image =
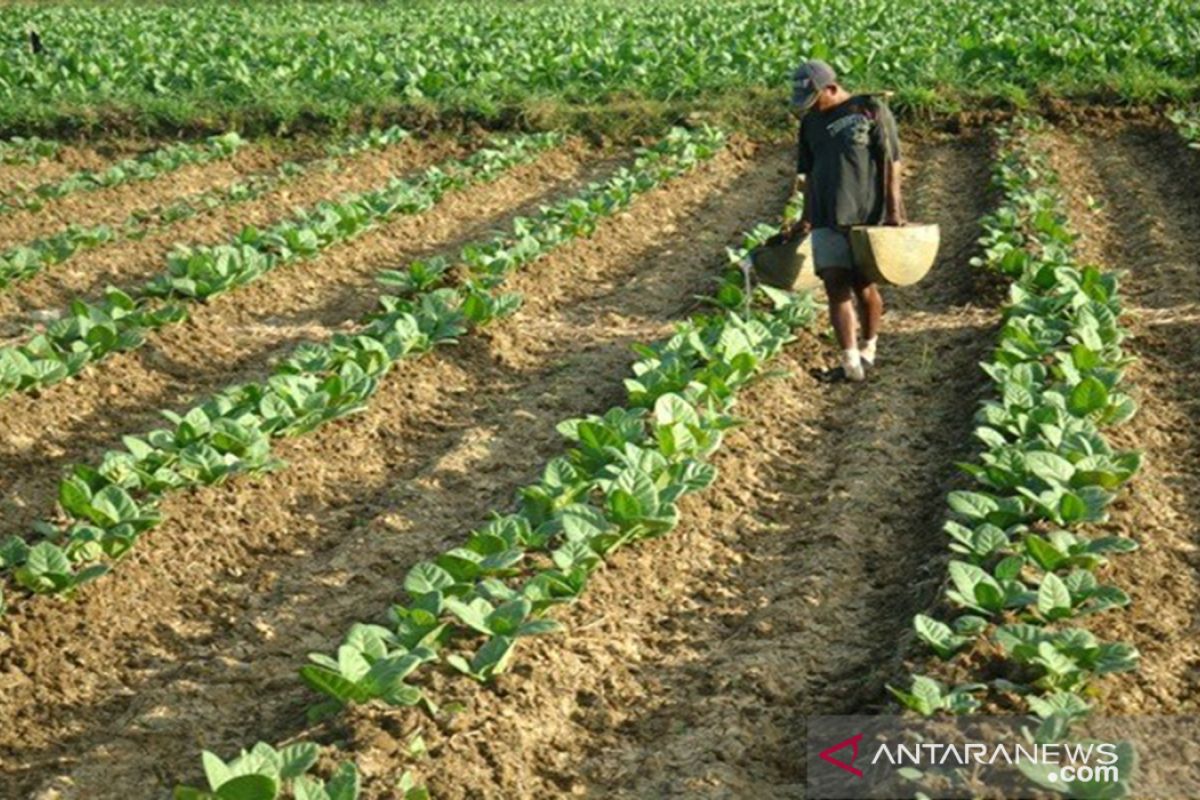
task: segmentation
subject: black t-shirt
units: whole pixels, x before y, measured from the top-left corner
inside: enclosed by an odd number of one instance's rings
[[[885,159],[894,162],[901,160],[897,127],[891,112],[879,98],[858,94],[828,112],[810,111],[802,118],[799,131],[797,172],[806,175],[811,187],[809,218],[814,227],[831,227],[881,223],[885,215],[882,168]]]

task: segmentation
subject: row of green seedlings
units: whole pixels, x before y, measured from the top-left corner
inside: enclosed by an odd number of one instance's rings
[[[41,522],[34,527],[44,539],[31,547],[15,534],[0,542],[0,567],[21,587],[35,593],[65,593],[105,573],[108,562],[125,554],[145,532],[161,524],[160,503],[165,493],[219,482],[234,474],[261,472],[282,466],[271,456],[272,438],[306,433],[329,421],[363,409],[395,362],[422,354],[439,344],[452,343],[470,328],[516,311],[521,297],[499,292],[508,274],[532,262],[572,239],[591,235],[599,221],[629,206],[638,195],[691,170],[717,153],[725,141],[721,132],[707,128],[697,131],[676,130],[605,181],[591,185],[576,196],[541,209],[535,217],[515,220],[513,232],[463,247],[456,272],[446,260],[418,260],[402,271],[384,270],[379,278],[390,291],[380,298],[379,311],[355,334],[337,335],[328,343],[302,345],[275,367],[269,380],[232,387],[181,415],[164,412],[174,427],[123,439],[124,448],[106,453],[97,467],[76,465],[59,486],[59,504],[70,521],[65,524]]]
[[[341,762],[327,780],[312,773],[320,755],[320,747],[312,742],[300,741],[277,748],[262,741],[227,762],[207,750],[203,755],[203,766],[211,791],[187,786],[176,786],[173,795],[175,800],[272,800],[286,796],[301,800],[358,800],[361,792],[361,781],[356,765],[350,761]],[[428,800],[428,793],[414,787],[408,778],[409,786],[400,788],[396,800]]]
[[[35,165],[45,160],[57,157],[61,149],[61,145],[55,141],[34,136],[32,137],[14,137],[0,142],[0,163],[8,165]]]
[[[1192,149],[1200,149],[1200,110],[1192,109],[1177,109],[1168,113],[1168,118],[1175,126],[1180,135]]]
[[[336,169],[345,158],[370,150],[387,148],[411,138],[407,131],[398,126],[351,136],[341,142],[327,145],[327,157],[313,161],[288,161],[271,170],[249,176],[239,176],[225,186],[200,192],[149,209],[133,211],[122,223],[114,226],[103,224],[92,226],[69,225],[61,231],[0,252],[0,289],[36,276],[47,268],[60,265],[79,253],[124,240],[138,240],[184,220],[218,209],[252,201],[291,183],[308,174]]]
[[[304,682],[328,698],[310,712],[313,718],[325,717],[349,704],[423,705],[433,712],[437,705],[410,679],[421,666],[430,669],[443,658],[452,669],[485,683],[508,668],[520,640],[561,629],[549,613],[580,598],[593,574],[621,547],[665,535],[679,525],[681,498],[710,486],[718,474],[710,459],[736,421],[732,414],[738,393],[816,316],[813,299],[762,288],[753,307],[741,286],[741,273],[731,268],[712,301],[720,310],[688,319],[666,341],[634,347],[640,357],[625,384],[628,402],[601,415],[565,420],[557,428],[572,447],[545,466],[539,481],[518,490],[515,511],[494,514],[491,520],[469,534],[463,545],[411,568],[402,584],[409,602],[390,608],[390,624],[355,623],[334,655],[312,654],[299,672]],[[176,791],[177,800],[236,796],[252,800],[275,800],[286,787],[269,761],[252,756],[259,747],[267,754],[275,749],[261,742],[235,759],[236,771],[211,752],[202,755],[210,794],[185,786]],[[746,236],[746,250],[730,254],[732,263],[778,230],[776,226],[761,226]],[[222,795],[257,767],[263,770],[253,793]],[[427,797],[406,771],[401,789],[406,800]]]
[[[1029,142],[1037,122],[1021,121],[1001,133],[994,182],[1005,196],[998,211],[984,220],[983,255],[973,263],[1012,279],[999,345],[983,368],[995,386],[995,397],[981,405],[974,434],[984,447],[978,463],[962,464],[981,489],[949,493],[950,518],[944,525],[953,552],[942,620],[919,614],[913,623],[917,634],[958,677],[1002,673],[990,682],[947,686],[930,677],[917,675],[908,691],[892,690],[904,705],[926,716],[942,710],[968,714],[981,708],[979,693],[994,690],[993,700],[1067,723],[1088,713],[1094,677],[1136,669],[1139,653],[1128,643],[1104,641],[1083,625],[1087,617],[1128,605],[1130,597],[1118,587],[1101,582],[1110,556],[1137,549],[1129,537],[1089,535],[1086,526],[1105,522],[1118,489],[1140,469],[1141,453],[1113,449],[1102,432],[1133,417],[1136,403],[1122,389],[1122,373],[1130,359],[1123,353],[1117,275],[1075,262],[1074,241],[1050,167]]]
[[[18,189],[0,196],[0,216],[22,210],[40,210],[48,200],[60,198],[73,193],[95,191],[114,187],[129,183],[148,181],[190,165],[199,165],[231,157],[245,144],[236,131],[209,138],[200,144],[181,142],[117,162],[102,170],[82,170],[59,180],[42,183],[30,189]]]
[[[227,761],[206,750],[201,758],[209,790],[186,786],[177,786],[173,793],[174,800],[276,800],[283,797],[290,797],[296,800],[358,800],[361,794],[361,778],[354,761],[344,761],[338,764],[326,780],[313,773],[322,752],[317,744],[306,741],[298,741],[277,747],[261,741]],[[387,797],[391,800],[431,800],[426,787],[417,784],[411,772],[405,771]]]
[[[284,265],[291,265],[313,257],[332,246],[356,237],[396,216],[420,214],[436,205],[448,192],[495,180],[511,167],[532,161],[543,151],[559,144],[562,138],[554,133],[502,138],[463,159],[453,159],[428,168],[413,180],[392,179],[385,187],[361,193],[348,193],[333,201],[324,201],[264,230],[246,226],[228,245],[179,246],[167,256],[166,269],[131,294],[110,286],[100,302],[90,303],[79,299],[71,303],[69,313],[22,343],[0,348],[0,397],[15,391],[33,392],[58,383],[113,353],[130,351],[142,346],[149,331],[187,319],[187,303],[211,298],[254,281]]]

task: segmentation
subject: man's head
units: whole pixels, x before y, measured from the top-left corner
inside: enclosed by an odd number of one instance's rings
[[[792,104],[794,112],[801,113],[813,108],[823,111],[835,104],[840,92],[836,74],[830,65],[823,61],[814,59],[802,63],[793,74]]]

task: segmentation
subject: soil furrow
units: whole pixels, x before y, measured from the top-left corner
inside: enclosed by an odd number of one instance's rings
[[[155,332],[140,350],[110,358],[75,381],[51,389],[42,396],[10,396],[0,405],[0,506],[5,512],[4,530],[15,531],[51,511],[59,475],[67,465],[96,458],[103,450],[118,445],[121,434],[145,431],[160,424],[159,408],[179,410],[223,387],[264,375],[274,359],[286,354],[301,342],[323,339],[335,331],[351,327],[374,306],[381,290],[372,280],[379,269],[401,267],[411,259],[435,254],[454,256],[465,243],[482,237],[495,226],[506,226],[513,215],[527,213],[550,196],[573,188],[578,181],[608,167],[608,161],[592,163],[583,149],[569,146],[513,171],[492,184],[452,193],[427,213],[398,218],[350,242],[333,247],[316,259],[281,269],[208,303],[194,306],[190,321]],[[376,181],[396,166],[383,159],[373,164]]]
[[[126,240],[80,253],[64,264],[48,268],[42,274],[0,295],[0,335],[14,335],[31,322],[31,312],[60,311],[73,299],[97,297],[108,284],[130,289],[164,270],[167,255],[178,242],[193,245],[225,243],[246,226],[265,227],[293,216],[295,209],[311,207],[321,200],[333,199],[346,192],[369,190],[386,184],[390,176],[412,173],[433,163],[466,151],[452,141],[440,138],[421,142],[407,141],[387,149],[362,153],[341,162],[336,170],[328,172],[317,170],[249,202],[225,206],[177,223],[140,240]],[[270,163],[258,165],[249,173],[272,168],[285,160],[282,153]]]
[[[1142,549],[1117,559],[1104,579],[1126,590],[1133,600],[1129,610],[1110,612],[1090,623],[1101,637],[1131,642],[1141,651],[1141,666],[1136,673],[1106,677],[1099,685],[1102,695],[1097,705],[1109,714],[1182,714],[1200,711],[1200,619],[1200,555],[1197,551],[1197,520],[1200,516],[1200,428],[1200,288],[1200,202],[1194,187],[1200,178],[1200,158],[1171,131],[1137,126],[1086,130],[1073,134],[1057,132],[1049,137],[1050,150],[1071,204],[1071,223],[1081,232],[1080,249],[1089,262],[1126,273],[1121,286],[1132,336],[1125,348],[1136,360],[1126,371],[1126,384],[1139,402],[1139,412],[1129,424],[1110,433],[1115,447],[1144,450],[1144,467],[1114,504],[1106,531],[1135,538]]]
[[[25,243],[31,239],[51,235],[70,224],[81,225],[116,224],[122,222],[132,211],[152,208],[188,194],[224,185],[241,173],[265,170],[285,160],[287,153],[269,141],[247,143],[233,156],[204,164],[191,164],[148,181],[136,181],[105,189],[74,192],[61,198],[48,200],[43,208],[36,210],[24,210],[0,216],[0,250]]]
[[[803,715],[873,710],[883,701],[883,682],[893,678],[913,613],[928,604],[945,546],[939,527],[946,490],[960,483],[952,464],[969,453],[971,418],[985,380],[976,365],[992,342],[993,311],[974,307],[975,278],[967,262],[988,199],[986,150],[977,142],[919,145],[910,161],[910,212],[943,225],[943,257],[922,285],[890,292],[878,374],[867,386],[823,388],[805,372],[832,349],[807,335],[782,358],[787,376],[756,385],[737,410],[748,425],[730,435],[716,462],[721,474],[716,486],[684,503],[682,526],[668,537],[621,553],[567,617],[568,634],[528,644],[514,674],[493,690],[460,686],[467,708],[461,722],[421,730],[431,753],[419,768],[438,798],[599,796],[604,797],[801,798]],[[361,765],[384,776],[412,729],[380,711],[359,714],[352,731]],[[388,796],[382,780],[371,796]]]
[[[528,302],[515,317],[442,353],[397,369],[365,413],[280,447],[292,467],[281,473],[173,499],[165,509],[170,521],[118,572],[86,591],[79,603],[30,605],[0,661],[7,684],[0,748],[6,768],[0,795],[57,787],[64,797],[113,798],[169,785],[179,768],[194,770],[199,745],[225,751],[254,737],[274,738],[298,731],[310,696],[294,675],[307,650],[331,650],[354,620],[376,618],[394,596],[408,566],[457,542],[493,507],[506,505],[516,487],[534,478],[539,464],[561,449],[554,425],[563,418],[604,408],[620,399],[620,382],[633,358],[631,341],[664,335],[722,262],[723,245],[781,201],[787,153],[773,149],[749,160],[728,152],[690,178],[649,194],[625,214],[603,223],[592,240],[573,243],[513,279],[513,288],[525,293]],[[41,688],[37,702],[22,693],[33,684]]]
[[[110,156],[102,155],[96,147],[84,147],[62,146],[56,157],[36,164],[0,164],[0,194],[17,190],[21,187],[32,187],[44,182],[60,180],[72,173],[86,169],[101,169],[115,159]],[[112,149],[111,143],[105,149]]]

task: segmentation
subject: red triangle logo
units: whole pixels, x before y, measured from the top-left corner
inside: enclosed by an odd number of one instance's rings
[[[819,753],[819,758],[833,765],[858,777],[863,777],[863,772],[855,767],[850,763],[846,763],[832,756],[837,751],[847,747],[852,747],[850,762],[854,761],[858,755],[859,744],[864,735],[860,733],[845,740]]]

